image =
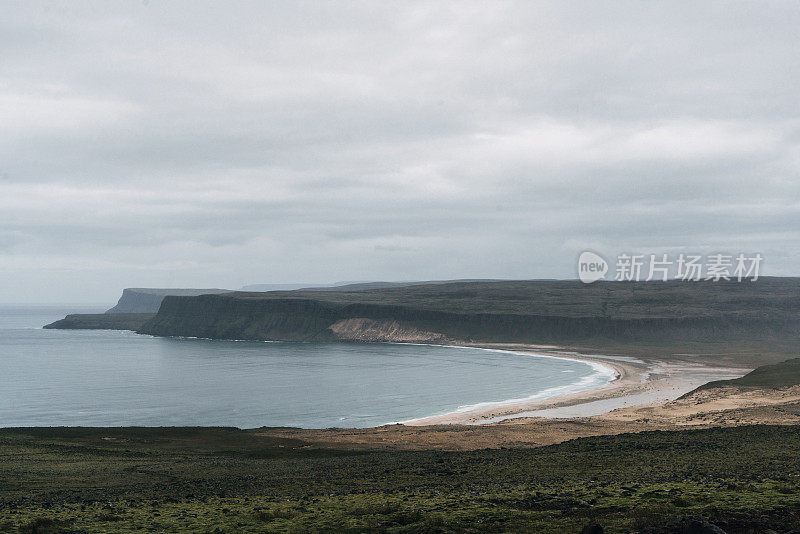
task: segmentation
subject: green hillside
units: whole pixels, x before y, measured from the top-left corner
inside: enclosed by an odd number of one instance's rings
[[[710,382],[702,386],[694,391],[718,387],[733,386],[751,388],[778,388],[795,386],[800,385],[800,358],[794,358],[776,364],[764,365],[739,378],[728,380],[723,380]]]

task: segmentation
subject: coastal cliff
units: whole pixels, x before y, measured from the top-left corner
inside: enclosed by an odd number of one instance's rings
[[[601,339],[634,341],[744,339],[772,336],[797,338],[800,328],[799,282],[795,279],[773,279],[760,284],[704,284],[664,283],[642,284],[609,283],[586,286],[573,282],[468,282],[353,292],[297,291],[165,297],[157,314],[137,331],[141,333],[165,336],[186,336],[225,339],[304,341],[356,340],[369,341],[439,342],[450,340],[479,342],[570,343]]]
[[[215,288],[205,289],[161,288],[126,288],[115,306],[105,312],[109,314],[138,313],[156,313],[158,310],[164,297],[169,295],[194,296],[205,294],[216,294],[230,291],[229,290]]]
[[[153,318],[155,314],[151,313],[128,313],[106,314],[72,314],[68,315],[64,318],[44,326],[45,329],[92,329],[115,330],[136,330],[140,328],[149,320]]]
[[[221,289],[190,289],[174,288],[170,289],[154,288],[125,288],[117,304],[102,314],[69,314],[65,318],[46,325],[42,328],[49,329],[91,329],[114,330],[137,330],[141,327],[156,314],[165,296],[170,295],[194,296],[208,293],[213,294],[223,293],[229,291]]]

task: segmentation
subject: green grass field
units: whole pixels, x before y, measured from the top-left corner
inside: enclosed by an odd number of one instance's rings
[[[662,432],[580,439],[558,445],[533,449],[464,452],[410,451],[345,452],[313,449],[301,441],[259,437],[255,432],[216,428],[106,429],[2,429],[0,435],[0,532],[318,532],[577,532],[590,523],[602,524],[608,532],[684,532],[691,519],[708,518],[732,533],[768,526],[781,533],[800,524],[800,427],[741,427],[726,429]]]

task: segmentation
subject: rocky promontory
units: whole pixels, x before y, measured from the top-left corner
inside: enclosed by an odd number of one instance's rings
[[[45,329],[91,329],[114,330],[138,330],[149,320],[153,318],[155,314],[151,313],[123,313],[111,314],[105,313],[103,314],[72,314],[68,315],[64,318],[44,326]]]
[[[221,289],[146,288],[125,288],[117,304],[102,314],[71,314],[62,319],[44,326],[47,329],[95,329],[118,330],[138,330],[157,313],[164,298],[169,295],[192,296],[223,293],[229,291]]]
[[[228,292],[229,290],[216,288],[206,289],[162,288],[125,288],[117,304],[105,312],[109,314],[132,313],[156,313],[160,307],[161,303],[165,296],[196,296],[206,294],[216,294]]]

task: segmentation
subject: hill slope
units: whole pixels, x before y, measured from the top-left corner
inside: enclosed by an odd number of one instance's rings
[[[800,358],[794,358],[779,363],[762,366],[739,378],[728,380],[722,380],[710,382],[685,395],[688,396],[697,391],[728,386],[736,386],[742,388],[754,388],[769,389],[789,387],[800,385]]]

